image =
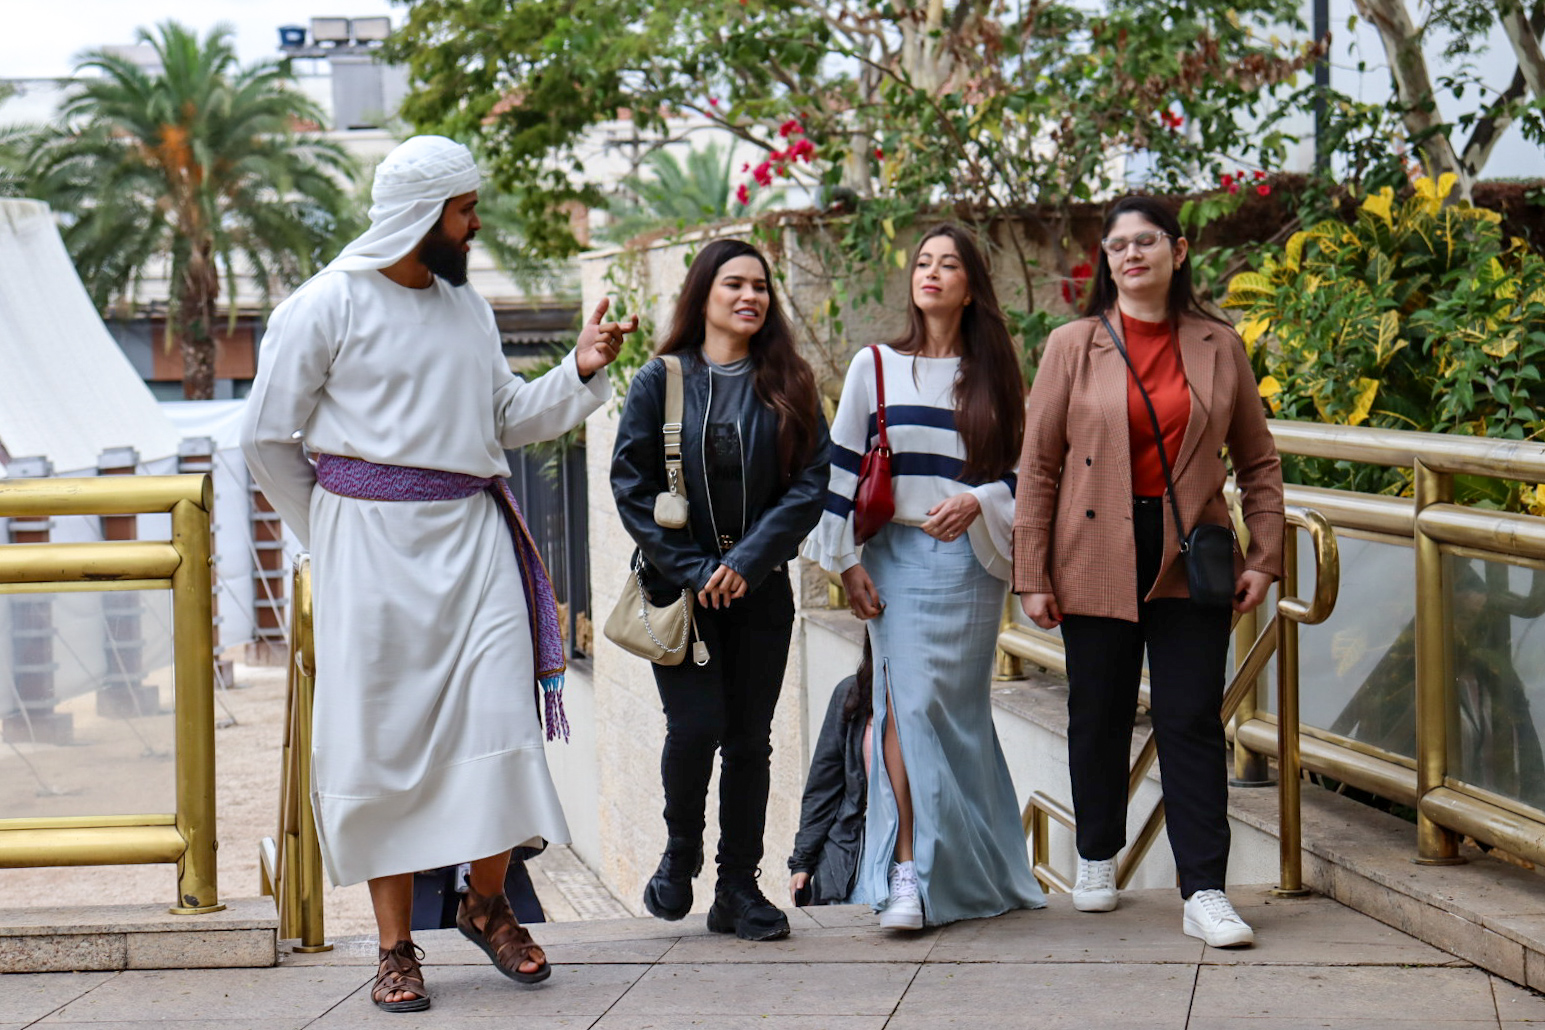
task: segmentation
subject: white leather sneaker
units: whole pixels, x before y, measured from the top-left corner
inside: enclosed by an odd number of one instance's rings
[[[1248,946],[1254,943],[1253,929],[1238,916],[1223,890],[1210,889],[1198,891],[1185,901],[1183,923],[1184,934],[1203,939],[1209,946],[1220,948]]]
[[[1100,860],[1089,860],[1079,857],[1077,875],[1072,897],[1075,910],[1083,912],[1107,912],[1116,909],[1118,904],[1118,890],[1116,884],[1116,864],[1114,859]]]
[[[890,877],[890,897],[887,906],[880,914],[880,924],[881,928],[915,930],[923,927],[923,914],[914,862],[908,861],[892,865]]]

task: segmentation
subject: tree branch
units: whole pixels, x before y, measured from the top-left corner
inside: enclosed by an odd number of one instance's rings
[[[1499,10],[1499,20],[1519,61],[1519,71],[1532,94],[1538,99],[1545,99],[1545,54],[1541,50],[1539,39],[1540,30],[1534,23],[1542,15],[1542,5],[1537,2],[1534,7],[1533,18],[1526,14],[1523,0],[1509,0]]]
[[[1473,128],[1460,159],[1471,175],[1478,178],[1492,151],[1513,121],[1511,106],[1525,96],[1528,86],[1521,59],[1520,67],[1515,72],[1510,84],[1488,108],[1486,112]],[[1536,41],[1545,32],[1545,0],[1536,0],[1527,24],[1527,30]],[[1534,50],[1538,54],[1538,43]]]
[[[1386,53],[1397,96],[1403,107],[1402,119],[1407,131],[1419,144],[1435,177],[1446,172],[1456,175],[1460,196],[1469,199],[1474,179],[1460,162],[1444,130],[1445,125],[1437,108],[1435,95],[1422,46],[1422,39],[1407,10],[1404,0],[1355,0],[1359,14],[1377,28]]]

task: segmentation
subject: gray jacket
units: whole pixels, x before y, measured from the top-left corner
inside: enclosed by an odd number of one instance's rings
[[[815,747],[802,801],[800,826],[789,862],[790,871],[811,873],[811,904],[842,904],[852,891],[863,840],[867,794],[867,774],[862,753],[866,718],[859,714],[845,724],[842,706],[855,677],[848,677],[835,688]]]

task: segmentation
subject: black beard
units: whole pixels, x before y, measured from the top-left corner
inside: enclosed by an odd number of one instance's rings
[[[438,225],[423,240],[419,249],[419,260],[434,274],[456,287],[464,286],[468,280],[468,253],[462,250],[462,243],[470,241],[471,234],[463,241],[456,241],[447,236]]]

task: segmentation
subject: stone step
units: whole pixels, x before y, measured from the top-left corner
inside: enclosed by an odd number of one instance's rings
[[[228,901],[224,911],[192,916],[172,915],[165,905],[144,904],[83,907],[45,907],[0,909],[0,974],[141,969],[240,968],[275,966],[277,957],[277,916],[272,898],[248,898]]]
[[[1306,886],[1391,927],[1519,985],[1545,991],[1545,876],[1489,856],[1471,845],[1460,849],[1467,863],[1450,866],[1416,866],[1416,826],[1306,781],[1302,786],[1302,875]],[[1069,804],[1066,782],[1066,683],[1059,677],[1031,669],[1026,679],[994,689],[995,718],[1016,778]],[[1233,835],[1229,879],[1239,882],[1271,882],[1278,872],[1279,834],[1277,789],[1233,787],[1228,794]],[[1137,875],[1150,886],[1173,875],[1173,861],[1162,835]],[[1144,814],[1158,794],[1157,767],[1150,771],[1143,802],[1133,809]],[[1133,754],[1140,746],[1145,725],[1134,735]],[[1022,759],[1023,754],[1037,755],[1038,767]]]
[[[1468,844],[1460,848],[1465,864],[1445,866],[1420,866],[1411,861],[1416,852],[1415,825],[1305,782],[1302,807],[1303,877],[1307,886],[1381,922],[1513,982],[1538,990],[1545,988],[1545,876],[1492,857]],[[1248,825],[1273,838],[1278,834],[1278,803],[1275,789],[1240,790],[1230,789],[1230,815],[1237,823]]]

